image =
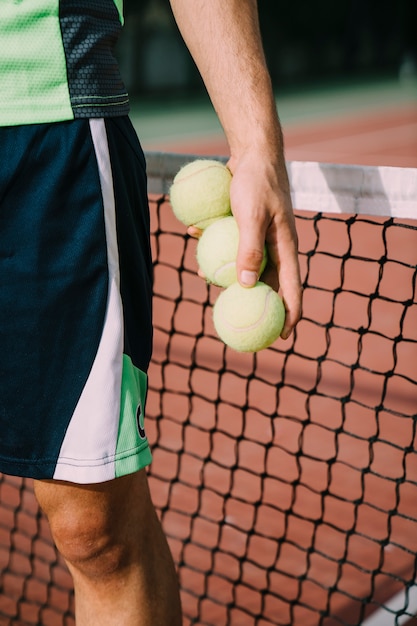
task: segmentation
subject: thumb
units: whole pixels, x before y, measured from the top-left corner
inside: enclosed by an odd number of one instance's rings
[[[239,283],[244,287],[253,287],[259,279],[264,255],[264,249],[265,241],[260,235],[260,231],[244,223],[239,226],[239,243],[236,264],[237,275]]]

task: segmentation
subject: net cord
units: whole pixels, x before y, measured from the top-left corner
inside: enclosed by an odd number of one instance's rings
[[[314,212],[369,215],[405,219],[417,219],[417,168],[400,168],[396,167],[347,165],[313,162],[289,161],[287,167],[292,193],[292,200],[295,208]],[[154,152],[145,152],[147,164],[148,188],[150,194],[163,194],[168,193],[175,175],[184,164],[203,157],[197,155]],[[227,157],[211,157],[226,163]]]

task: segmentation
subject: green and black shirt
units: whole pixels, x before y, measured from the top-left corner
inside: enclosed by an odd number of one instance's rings
[[[125,115],[128,111],[128,96],[120,75],[113,51],[121,31],[123,20],[123,0],[0,0],[0,126],[6,126],[60,121],[83,117],[101,117]]]

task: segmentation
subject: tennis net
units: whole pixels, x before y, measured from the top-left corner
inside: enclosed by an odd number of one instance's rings
[[[210,309],[220,289],[206,284],[196,275],[195,240],[186,236],[184,227],[173,216],[167,197],[174,173],[194,156],[147,153],[155,280],[154,299],[154,350],[150,371],[146,429],[155,457],[149,472],[151,490],[180,573],[185,626],[393,626],[412,623],[417,610],[416,565],[417,535],[417,170],[292,162],[288,164],[296,215],[304,294],[303,315],[292,337],[256,354],[239,354],[224,346],[215,335]],[[37,508],[29,481],[0,475],[0,625],[73,625],[73,601],[69,576],[53,548],[45,520]]]

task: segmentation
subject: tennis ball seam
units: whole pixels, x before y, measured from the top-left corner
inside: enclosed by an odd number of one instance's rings
[[[261,314],[256,321],[252,325],[242,327],[234,326],[227,321],[223,316],[221,316],[223,324],[230,330],[234,332],[243,333],[247,333],[248,331],[255,330],[267,315],[267,306],[268,302],[273,295],[273,292],[267,293],[264,301],[264,305],[263,310]]]
[[[219,276],[226,272],[227,271],[232,268],[235,268],[236,264],[235,260],[225,263],[216,270],[213,275],[214,279],[214,280],[218,280]]]
[[[219,169],[223,170],[226,169],[230,174],[230,170],[221,164],[211,164],[203,168],[185,175],[186,176],[181,176],[181,175],[180,171],[176,177],[175,177],[173,182],[177,184],[178,183],[184,181],[185,181],[209,170],[210,169]]]

